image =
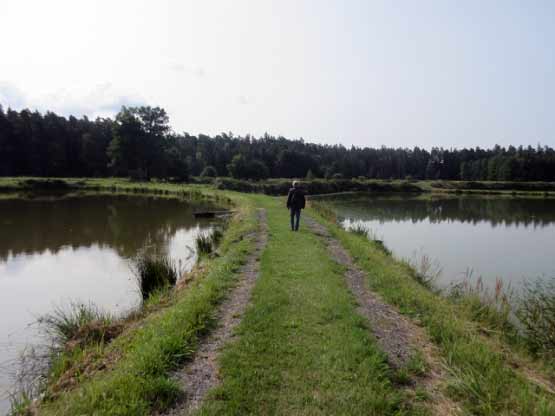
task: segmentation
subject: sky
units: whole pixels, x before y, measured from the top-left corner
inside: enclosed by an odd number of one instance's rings
[[[469,0],[375,0],[50,0],[0,0],[0,103],[4,108],[50,110],[62,115],[113,116],[122,106],[147,105],[165,107],[175,132],[215,134],[226,132],[259,136],[267,133],[310,142],[376,147],[465,147],[522,144],[555,146],[555,1]]]

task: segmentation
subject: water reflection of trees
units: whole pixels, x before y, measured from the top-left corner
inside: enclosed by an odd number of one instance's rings
[[[392,221],[407,221],[418,222],[426,220],[435,223],[447,221],[455,221],[471,223],[488,222],[494,226],[499,225],[517,225],[542,227],[555,222],[555,200],[547,199],[490,198],[489,198],[462,197],[458,198],[433,199],[411,198],[361,198],[337,201],[334,203],[340,215],[349,218],[365,220]]]
[[[30,254],[48,251],[57,252],[63,247],[88,247],[94,244],[110,247],[116,250],[120,256],[128,257],[133,255],[147,242],[157,247],[165,247],[177,230],[196,226],[199,222],[192,215],[194,209],[200,208],[198,204],[192,205],[170,199],[133,196],[96,196],[75,197],[52,200],[39,199],[33,200],[0,200],[0,260],[4,261],[11,255]]]

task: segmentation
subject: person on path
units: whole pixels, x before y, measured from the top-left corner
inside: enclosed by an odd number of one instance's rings
[[[301,210],[305,208],[305,193],[298,181],[293,181],[293,187],[288,191],[287,206],[290,211],[291,231],[298,231],[300,218]]]

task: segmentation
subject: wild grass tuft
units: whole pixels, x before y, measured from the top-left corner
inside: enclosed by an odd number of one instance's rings
[[[148,299],[153,293],[175,285],[180,274],[180,270],[169,256],[165,255],[149,254],[143,248],[133,259],[133,270],[136,277],[138,287],[142,297],[143,301]]]
[[[408,262],[409,266],[414,270],[414,277],[420,284],[433,291],[437,291],[437,281],[444,270],[438,260],[433,260],[429,255],[422,253],[419,256],[415,254],[412,260]]]
[[[216,249],[223,236],[223,229],[219,227],[214,227],[210,232],[206,233],[199,233],[195,240],[197,251],[199,256],[213,253]]]
[[[211,234],[204,234],[200,233],[196,238],[195,243],[196,241],[196,246],[198,254],[200,255],[204,254],[208,254],[212,252],[212,241]]]
[[[517,315],[522,325],[526,344],[533,353],[546,356],[548,358],[555,358],[555,278],[549,279],[537,279],[534,281],[524,283],[523,291],[517,311]]]
[[[101,342],[108,338],[113,338],[110,328],[114,320],[112,316],[100,310],[92,303],[87,304],[81,303],[72,303],[67,307],[56,307],[52,313],[42,316],[38,321],[44,333],[48,336],[54,347],[62,349],[67,347],[69,343],[89,344],[95,342]]]
[[[460,282],[451,286],[446,295],[453,301],[463,306],[468,310],[473,320],[487,324],[489,328],[496,330],[502,331],[507,335],[513,336],[516,335],[515,329],[512,319],[514,315],[513,307],[514,303],[514,293],[510,286],[506,286],[501,278],[496,278],[496,282],[494,288],[490,289],[484,286],[483,279],[480,277],[474,281],[472,278],[472,272],[470,269],[466,274],[465,278]]]
[[[348,230],[353,233],[362,236],[366,237],[369,239],[373,239],[374,234],[372,230],[365,226],[363,223],[357,222],[358,223],[353,223],[348,226]]]

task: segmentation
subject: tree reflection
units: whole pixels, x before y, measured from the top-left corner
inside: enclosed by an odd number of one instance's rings
[[[103,247],[112,247],[121,257],[130,257],[147,243],[162,249],[166,246],[172,236],[180,229],[194,228],[200,222],[193,217],[193,210],[211,208],[207,204],[187,203],[171,199],[139,196],[113,196],[95,195],[93,196],[70,197],[55,199],[16,199],[0,200],[0,260],[5,261],[11,256],[39,253],[49,250],[55,253],[64,247],[89,247],[94,244]]]
[[[475,224],[481,222],[489,222],[492,226],[503,225],[517,225],[543,227],[555,222],[555,199],[541,199],[474,197],[430,198],[414,197],[389,197],[365,198],[359,197],[355,198],[331,201],[336,208],[340,216],[351,219],[365,220],[392,221],[400,222],[409,221],[414,223],[424,221],[435,223],[450,221],[455,221]]]

